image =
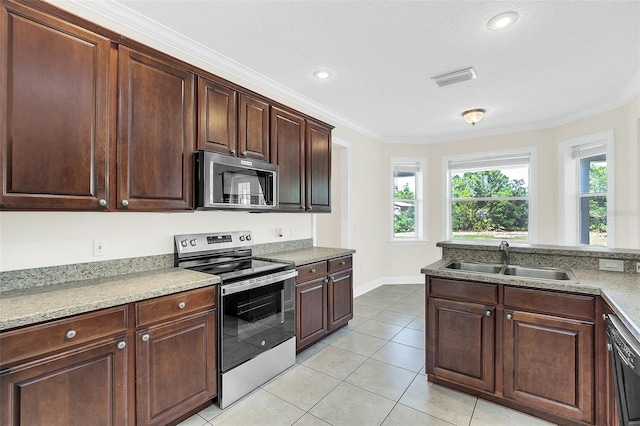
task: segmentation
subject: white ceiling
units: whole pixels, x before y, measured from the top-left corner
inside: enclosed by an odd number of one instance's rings
[[[235,68],[290,98],[302,101],[311,111],[330,112],[330,118],[358,129],[382,141],[428,143],[554,126],[628,103],[640,91],[640,1],[330,1],[272,1],[120,0],[108,7],[104,2],[85,1],[98,8],[125,7],[132,22],[152,34],[169,34],[214,61],[223,57],[236,63]],[[479,78],[440,89],[430,77],[470,66],[475,68]],[[513,26],[498,32],[488,30],[486,23],[494,15],[511,9],[521,16]],[[461,112],[473,108],[487,109],[484,120],[473,127],[461,119]],[[335,76],[326,82],[314,79],[311,75],[317,68],[328,68]]]

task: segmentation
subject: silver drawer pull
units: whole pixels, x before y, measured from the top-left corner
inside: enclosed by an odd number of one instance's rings
[[[509,312],[506,316],[506,317],[508,320],[512,320],[513,319],[513,315],[510,313]]]
[[[120,350],[125,348],[126,347],[126,343],[125,341],[121,341],[117,343],[117,348],[120,349]]]
[[[99,205],[103,207],[106,207],[107,205],[107,201],[104,199],[100,199],[99,201]]]
[[[141,336],[141,340],[145,342],[147,342],[150,338],[149,334],[144,334]]]
[[[122,206],[127,207],[129,205],[129,201],[125,199],[123,200],[122,201]]]
[[[71,339],[75,337],[77,333],[76,332],[76,331],[72,329],[72,330],[67,331],[66,336],[67,339]]]
[[[492,313],[490,310],[488,310],[485,312],[485,316],[490,317],[491,317]]]
[[[342,266],[346,265],[346,262],[345,261],[341,261],[340,264]]]
[[[184,309],[186,307],[186,303],[184,302],[179,302],[178,304],[178,308],[180,309]]]
[[[312,274],[316,272],[316,269],[311,269],[310,272]]]

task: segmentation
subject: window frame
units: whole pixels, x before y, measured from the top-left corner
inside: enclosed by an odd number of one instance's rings
[[[563,141],[559,145],[559,172],[560,180],[559,203],[559,226],[560,244],[564,245],[586,247],[603,247],[589,244],[581,244],[580,210],[580,201],[586,194],[590,197],[597,195],[605,195],[607,204],[607,248],[615,247],[615,216],[612,212],[615,205],[614,198],[614,132],[612,128],[603,131]],[[591,149],[595,154],[600,152],[606,155],[607,169],[607,193],[582,194],[580,188],[580,160],[594,156],[574,156],[574,151],[584,150]],[[604,146],[600,151],[596,148],[600,146]]]
[[[425,224],[427,223],[426,218],[426,210],[424,206],[424,202],[426,195],[427,157],[390,157],[390,240],[392,244],[423,244],[427,242]],[[396,200],[395,197],[394,173],[397,166],[408,164],[416,164],[419,168],[416,179],[415,202],[415,223],[416,233],[415,237],[403,238],[396,237],[394,228],[395,222],[395,215],[394,204]]]
[[[503,159],[510,157],[518,157],[529,156],[529,194],[528,198],[529,204],[529,215],[528,240],[517,240],[517,243],[528,244],[534,244],[538,241],[537,186],[537,148],[532,146],[510,149],[485,151],[458,155],[446,156],[442,158],[443,199],[446,201],[443,204],[443,219],[442,223],[443,229],[443,239],[451,241],[479,241],[475,240],[459,238],[453,239],[452,218],[451,176],[449,166],[450,162],[459,162],[488,161]],[[485,242],[500,241],[500,239],[486,239]],[[495,197],[490,200],[499,200],[500,197]],[[478,198],[481,201],[487,198]]]

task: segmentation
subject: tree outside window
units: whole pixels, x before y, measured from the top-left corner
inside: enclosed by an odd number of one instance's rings
[[[451,239],[496,239],[529,240],[529,195],[529,176],[530,160],[528,156],[486,158],[479,160],[449,162]]]
[[[421,215],[420,216],[422,197],[422,177],[425,161],[424,159],[392,158],[392,187],[393,197],[392,201],[393,233],[393,241],[410,241],[421,240],[423,237]]]

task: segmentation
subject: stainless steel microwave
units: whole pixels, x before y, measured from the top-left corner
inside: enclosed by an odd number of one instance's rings
[[[229,209],[253,211],[269,211],[277,208],[278,192],[278,166],[262,161],[236,157],[205,151],[198,151],[195,155],[196,205],[197,209]]]

